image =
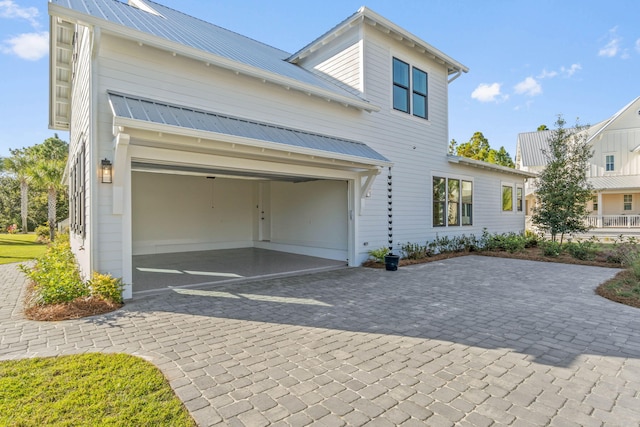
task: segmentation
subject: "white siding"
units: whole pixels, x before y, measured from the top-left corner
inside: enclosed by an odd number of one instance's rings
[[[362,42],[358,28],[354,27],[347,33],[329,43],[302,60],[299,65],[310,70],[328,80],[354,93],[358,94],[363,91],[361,75],[362,71],[361,62],[362,46]]]
[[[446,159],[448,143],[448,88],[446,67],[366,25],[358,31],[349,32],[329,46],[327,55],[308,59],[305,66],[317,65],[319,70],[349,86],[361,88],[369,101],[382,109],[377,113],[367,113],[313,97],[185,58],[103,34],[99,58],[97,135],[92,140],[98,144],[98,157],[113,158],[112,114],[108,106],[106,91],[112,90],[275,124],[362,141],[381,153],[395,163],[392,173],[393,200],[393,238],[395,243],[424,242],[444,233],[480,233],[485,225],[491,231],[524,229],[524,216],[513,214],[507,217],[500,216],[500,175],[472,168],[454,167]],[[280,200],[279,183],[272,188],[272,210],[282,216],[272,215],[272,245],[309,246],[346,252],[347,224],[344,220],[347,211],[346,184],[321,182],[296,186]],[[474,227],[453,230],[431,227],[431,177],[433,171],[475,176]],[[395,56],[428,73],[429,121],[392,110],[391,60]],[[356,263],[365,260],[369,249],[387,245],[388,212],[387,207],[387,169],[377,179],[357,218]],[[100,187],[98,209],[100,269],[122,275],[122,238],[123,217],[112,213],[112,189],[104,185]],[[152,230],[139,230],[141,218],[134,218],[134,242],[153,241]],[[297,216],[288,218],[282,213],[292,208],[293,194],[297,194],[304,202],[295,207],[308,206]],[[335,197],[330,203],[318,205],[315,198],[324,194]],[[171,140],[158,135],[153,142],[172,144]],[[313,192],[302,191],[305,185],[314,186]],[[249,224],[248,239],[256,234]],[[142,183],[134,173],[134,187]],[[134,215],[139,208],[138,200],[134,199]],[[335,184],[345,188],[339,191],[331,188]],[[303,227],[305,221],[313,223],[313,227]],[[363,58],[361,65],[354,62],[355,58]],[[205,221],[201,216],[192,221]]]
[[[591,160],[591,165],[590,176],[632,175],[636,175],[640,174],[640,153],[632,151],[640,145],[640,127],[633,129],[625,129],[607,130],[603,132],[602,139],[597,138],[597,141],[593,143],[593,156]],[[607,155],[614,155],[615,171],[605,171],[605,160]]]
[[[92,159],[93,151],[90,143],[91,139],[91,75],[92,71],[91,52],[91,34],[88,28],[78,25],[75,50],[77,54],[72,81],[71,102],[73,106],[70,123],[69,165],[73,165],[83,145],[85,152],[85,202],[86,210],[85,223],[86,231],[85,238],[72,232],[70,240],[82,274],[86,279],[91,273],[92,228],[90,219],[92,210],[91,201],[92,187],[91,183],[95,169]]]

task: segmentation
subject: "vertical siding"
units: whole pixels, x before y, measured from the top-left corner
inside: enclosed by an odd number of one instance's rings
[[[77,258],[80,269],[84,277],[88,277],[91,273],[91,239],[92,231],[90,218],[92,213],[91,198],[91,181],[93,170],[91,159],[93,151],[91,144],[92,138],[90,122],[91,114],[91,33],[87,27],[77,26],[76,51],[77,55],[72,82],[71,100],[73,108],[71,116],[70,131],[69,164],[73,165],[84,143],[85,147],[85,205],[86,209],[85,224],[86,230],[85,239],[71,232],[71,243]]]

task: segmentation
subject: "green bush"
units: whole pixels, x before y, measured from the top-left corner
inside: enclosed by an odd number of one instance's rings
[[[524,250],[527,244],[527,238],[523,235],[510,232],[512,233],[500,234],[496,234],[485,236],[486,241],[485,246],[485,250],[504,251],[511,253],[520,252]]]
[[[597,248],[595,242],[590,240],[578,242],[569,242],[565,244],[565,250],[573,257],[580,260],[592,260],[596,258]]]
[[[100,297],[106,300],[117,303],[122,303],[122,292],[124,286],[120,278],[115,278],[108,274],[102,274],[94,272],[91,279],[88,283],[91,293],[91,295]]]
[[[43,225],[41,225],[37,227],[36,226],[35,232],[37,239],[38,242],[48,243],[50,239],[50,232],[49,228],[47,224]]]
[[[432,253],[429,248],[425,245],[409,243],[405,243],[407,244],[402,245],[401,250],[403,254],[403,258],[415,260],[421,259],[432,256]]]
[[[543,256],[554,257],[558,257],[562,251],[562,247],[560,243],[556,241],[546,240],[542,240],[539,244],[542,250]]]
[[[383,263],[384,261],[384,257],[389,253],[389,249],[386,247],[381,247],[381,248],[369,250],[368,253],[370,257],[371,258],[377,262]]]
[[[35,304],[53,304],[71,301],[75,299],[90,294],[86,284],[82,281],[76,260],[71,250],[68,236],[60,236],[55,242],[51,244],[44,255],[36,259],[35,265],[32,269],[21,265],[21,269],[34,283],[34,288],[36,296]]]

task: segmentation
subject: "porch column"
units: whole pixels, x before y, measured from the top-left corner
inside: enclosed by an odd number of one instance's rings
[[[598,191],[597,196],[598,203],[597,218],[597,228],[602,228],[603,221],[602,220],[602,213],[603,205],[602,198],[603,200],[602,193]]]

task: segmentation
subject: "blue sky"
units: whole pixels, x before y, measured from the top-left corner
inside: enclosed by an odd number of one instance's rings
[[[542,123],[552,128],[558,114],[562,114],[570,126],[579,118],[581,124],[594,124],[611,116],[640,94],[640,0],[538,0],[534,1],[476,0],[326,0],[319,2],[292,0],[160,0],[163,4],[290,52],[296,51],[365,5],[467,66],[471,70],[451,84],[449,104],[449,138],[466,143],[475,131],[482,132],[493,147],[504,146],[514,158],[517,133],[533,131]],[[48,18],[46,0],[0,0],[0,91],[3,99],[0,105],[0,156],[9,155],[9,149],[33,145],[53,135],[54,131],[48,129]],[[60,137],[68,140],[67,132],[59,132]]]

